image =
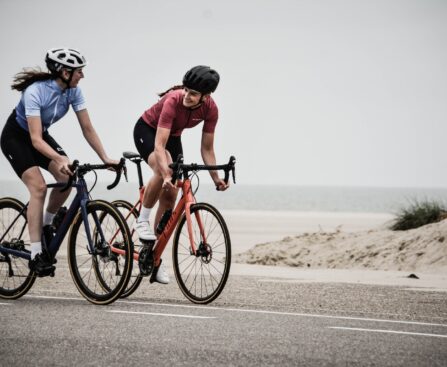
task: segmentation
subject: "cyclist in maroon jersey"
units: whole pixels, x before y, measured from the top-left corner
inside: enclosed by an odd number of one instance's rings
[[[159,200],[159,205],[155,217],[155,226],[158,222],[165,211],[174,207],[178,191],[171,182],[172,174],[169,164],[176,160],[178,155],[183,153],[181,135],[184,129],[196,126],[203,121],[201,145],[201,153],[204,163],[210,165],[215,165],[216,161],[214,149],[214,133],[218,118],[218,109],[210,94],[216,90],[220,78],[218,73],[209,67],[200,65],[192,68],[185,74],[182,85],[173,87],[163,93],[159,94],[160,100],[145,112],[136,123],[134,130],[134,139],[137,150],[153,171],[153,175],[146,186],[140,215],[136,223],[135,228],[141,240],[155,240],[156,236],[148,221],[152,209]],[[218,190],[225,190],[229,187],[218,175],[217,171],[210,171],[210,175]],[[157,273],[156,281],[165,284],[169,283],[169,277],[161,266]]]

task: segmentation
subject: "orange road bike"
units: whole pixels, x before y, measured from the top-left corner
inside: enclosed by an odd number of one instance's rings
[[[174,271],[177,282],[184,295],[193,303],[206,304],[217,298],[224,288],[229,274],[231,261],[231,243],[228,228],[222,216],[217,209],[207,203],[196,203],[191,181],[192,175],[197,176],[197,171],[208,170],[222,170],[226,173],[224,180],[228,183],[230,172],[235,183],[235,158],[231,157],[228,164],[220,165],[183,164],[183,157],[179,155],[178,160],[169,166],[173,171],[173,183],[183,192],[174,210],[165,212],[157,227],[158,236],[156,241],[140,241],[135,231],[131,229],[134,246],[134,269],[128,285],[120,297],[126,297],[135,292],[144,277],[150,276],[150,282],[153,282],[161,262],[161,256],[167,245],[172,234],[176,229],[173,241],[172,256]],[[123,156],[137,165],[139,184],[139,200],[133,205],[123,199],[112,202],[121,212],[131,228],[139,214],[142,204],[145,187],[144,187],[141,169],[142,158],[137,154],[132,152],[124,152]]]

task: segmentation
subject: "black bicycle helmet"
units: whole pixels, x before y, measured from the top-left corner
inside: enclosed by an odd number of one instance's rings
[[[207,94],[211,93],[215,91],[218,85],[220,79],[219,74],[208,66],[199,65],[194,67],[188,71],[185,75],[183,79],[183,85],[188,88],[199,92],[203,94]]]

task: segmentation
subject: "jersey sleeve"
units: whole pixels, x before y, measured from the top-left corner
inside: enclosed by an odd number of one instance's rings
[[[75,88],[71,102],[72,107],[75,112],[77,112],[87,108],[86,105],[85,99],[80,88]]]
[[[176,115],[176,108],[177,102],[175,98],[171,96],[168,96],[164,102],[163,105],[160,115],[159,121],[158,123],[158,127],[164,127],[162,128],[172,129],[174,120]]]
[[[206,133],[214,133],[217,124],[218,118],[218,109],[214,101],[211,101],[209,110],[207,114],[204,122],[202,131]]]
[[[31,84],[23,93],[23,101],[25,112],[25,116],[36,116],[40,117],[41,115],[42,99],[38,88],[35,84]]]

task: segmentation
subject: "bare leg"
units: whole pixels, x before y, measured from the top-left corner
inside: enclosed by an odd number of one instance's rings
[[[68,197],[71,191],[71,188],[64,192],[60,192],[60,188],[55,188],[51,191],[47,207],[47,211],[54,214],[61,207]],[[54,161],[51,161],[48,168],[50,172],[54,177],[57,182],[66,182],[68,179],[68,175],[62,173],[56,169],[56,165]]]
[[[45,181],[41,173],[39,168],[36,166],[28,169],[23,173],[21,178],[27,187],[30,194],[30,198],[27,210],[28,225],[31,242],[40,242],[41,238],[43,215],[43,210],[47,189]]]
[[[155,154],[151,153],[148,158],[148,165],[152,168],[153,172],[153,176],[149,181],[146,187],[144,195],[143,202],[144,207],[149,208],[153,208],[156,202],[159,200],[159,206],[156,213],[154,224],[154,231],[162,215],[167,209],[171,209],[174,207],[176,198],[177,197],[178,189],[172,189],[168,191],[163,191],[161,190],[163,182],[163,179],[158,168],[158,165],[155,159]],[[166,150],[166,156],[168,164],[172,163],[172,159],[169,152]]]
[[[159,200],[159,205],[155,216],[154,225],[154,230],[155,230],[164,212],[169,209],[173,209],[174,207],[178,192],[178,189],[171,189],[167,191],[163,191],[160,195]]]
[[[158,200],[163,182],[162,176],[154,172],[154,174],[148,182],[146,186],[143,199],[143,203],[144,207],[149,208],[153,208],[155,204]]]

